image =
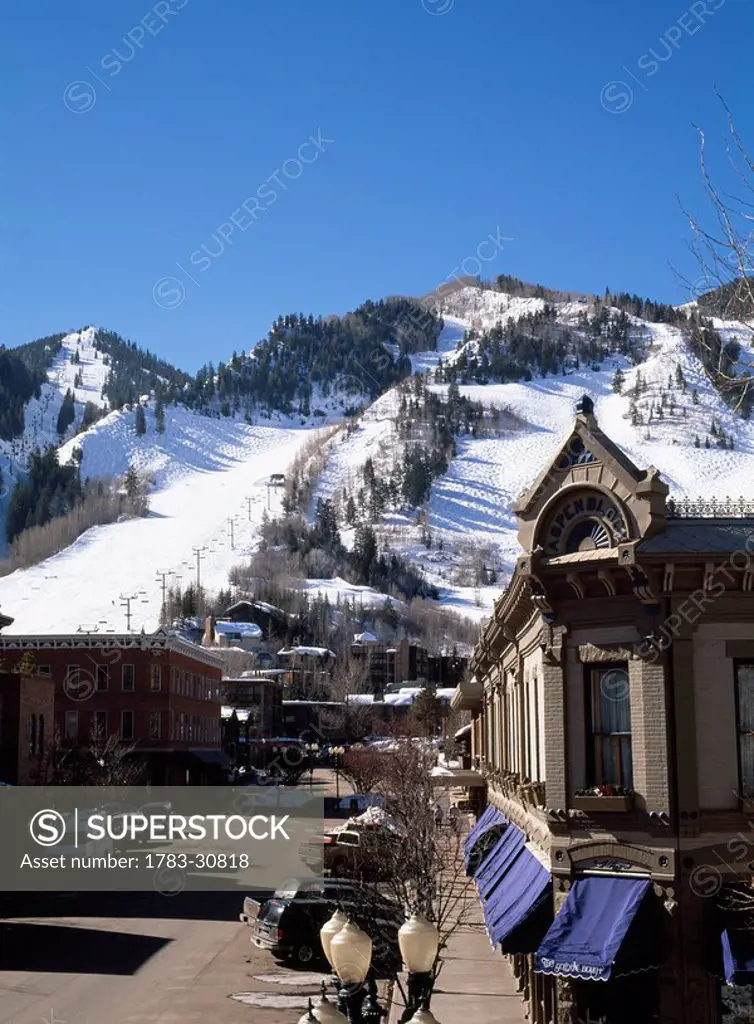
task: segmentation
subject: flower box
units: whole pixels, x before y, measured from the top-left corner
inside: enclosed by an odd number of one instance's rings
[[[633,807],[633,794],[622,795],[600,796],[595,795],[585,796],[572,796],[571,801],[571,809],[590,813],[630,811]]]

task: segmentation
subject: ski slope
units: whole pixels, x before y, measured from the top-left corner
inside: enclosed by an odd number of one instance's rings
[[[197,548],[201,586],[215,591],[228,586],[228,572],[253,550],[269,495],[270,515],[280,510],[280,491],[266,486],[271,474],[283,471],[312,432],[293,428],[255,426],[209,419],[179,410],[168,410],[165,439],[154,436],[143,448],[140,469],[154,469],[159,485],[150,498],[149,516],[90,529],[66,550],[36,566],[0,579],[0,607],[16,620],[6,634],[45,634],[81,631],[126,632],[126,597],[131,597],[131,632],[158,628],[163,590],[156,573],[169,573],[167,585],[185,587],[196,580]],[[91,471],[122,471],[125,459],[134,455],[120,428],[125,416],[116,422],[111,445],[109,441],[104,420],[93,437],[84,437],[84,465]],[[194,422],[172,423],[172,412]],[[233,548],[229,520],[233,520]]]
[[[379,532],[390,547],[421,567],[440,589],[442,602],[475,619],[488,614],[520,552],[513,504],[565,442],[573,426],[576,402],[586,393],[593,397],[598,424],[641,467],[657,466],[675,497],[754,497],[754,423],[744,421],[724,405],[702,371],[699,361],[689,353],[679,328],[634,319],[635,330],[650,339],[647,359],[635,368],[623,356],[608,360],[599,372],[588,369],[526,382],[461,386],[461,393],[486,405],[509,409],[522,423],[493,438],[459,437],[456,456],[445,474],[434,482],[422,528],[416,523],[416,514],[387,513],[382,519]],[[358,480],[366,457],[389,465],[397,440],[386,413],[398,400],[391,391],[363,415],[357,430],[330,443],[330,455],[315,496],[333,498]],[[542,307],[543,300],[515,298],[486,290],[465,287],[444,302],[445,328],[439,340],[437,353],[424,353],[415,368],[419,372],[431,371],[439,358],[451,363],[462,348],[465,329],[483,331],[510,317],[516,319]],[[663,390],[677,402],[677,414],[634,427],[629,411],[631,391],[639,373],[647,386],[636,403],[645,416],[650,403],[660,403]],[[470,565],[481,557],[486,567],[499,572],[494,586],[476,586],[467,582]],[[703,447],[713,419],[734,439],[735,451]],[[727,337],[736,337],[748,352],[753,333],[743,324],[724,324]],[[558,321],[571,324],[586,303],[572,302],[558,304]],[[668,384],[679,365],[687,382],[686,394]],[[621,395],[612,390],[613,375],[619,366],[626,378]],[[432,548],[421,541],[429,532]],[[699,404],[691,401],[695,389]],[[702,447],[693,446],[697,435]]]
[[[526,382],[461,386],[461,393],[477,401],[511,411],[498,436],[458,437],[457,454],[444,475],[435,480],[420,524],[418,510],[392,510],[377,525],[380,542],[423,568],[440,592],[442,604],[476,620],[488,615],[519,555],[514,503],[564,443],[572,427],[577,402],[585,392],[593,398],[599,426],[641,467],[657,466],[675,497],[754,497],[754,422],[744,421],[723,405],[677,327],[631,319],[635,330],[647,343],[645,360],[635,368],[623,357],[612,358],[598,372],[588,368]],[[147,435],[136,436],[133,411],[114,411],[60,448],[63,462],[81,445],[83,476],[121,476],[130,465],[153,480],[150,517],[92,529],[67,550],[36,567],[0,579],[0,607],[17,620],[8,632],[124,631],[127,623],[122,597],[131,597],[132,631],[157,627],[162,595],[157,573],[172,573],[167,584],[185,586],[196,579],[196,548],[200,548],[200,580],[210,591],[228,586],[228,572],[254,549],[268,495],[266,483],[271,473],[284,472],[317,428],[297,417],[253,426],[236,419],[201,416],[182,407],[167,407],[164,435],[156,432],[152,406],[146,403]],[[393,388],[333,434],[320,434],[328,456],[313,493],[311,516],[319,498],[342,500],[343,491],[358,491],[364,462],[371,457],[377,473],[390,466],[401,444],[395,426],[399,397]],[[483,330],[542,308],[541,299],[521,299],[478,288],[464,288],[443,302],[444,327],[436,350],[412,357],[414,372],[430,373],[438,364],[458,358],[467,329]],[[70,354],[78,344],[84,379],[76,394],[77,408],[101,390],[103,369],[89,352],[86,333],[68,336],[55,367],[46,409],[30,405],[27,422],[39,432],[54,431],[61,400],[77,369],[70,364]],[[341,579],[299,581],[300,588],[370,607],[384,602],[385,597]],[[745,324],[720,323],[726,337],[742,344],[742,360],[751,359],[753,334]],[[734,439],[734,450],[703,446],[713,421]],[[577,301],[558,303],[558,321],[571,325],[587,304]],[[663,391],[673,400],[662,417],[647,423],[649,407],[659,407]],[[644,422],[632,424],[631,395],[640,375],[645,387],[634,399]],[[497,574],[492,585],[477,584],[479,564]],[[626,378],[620,395],[611,388],[616,367]],[[280,493],[270,491],[270,514],[279,510]],[[675,380],[679,366],[687,385],[684,393]],[[229,517],[234,517],[234,550],[230,543]],[[342,529],[344,542],[351,543],[354,531]]]
[[[60,349],[47,373],[48,381],[42,385],[39,399],[33,397],[26,405],[23,435],[11,441],[0,440],[0,467],[8,479],[15,480],[24,474],[30,452],[36,447],[43,449],[51,445],[57,446],[62,442],[57,430],[58,417],[67,389],[73,392],[76,418],[67,433],[70,437],[81,424],[86,403],[90,402],[103,410],[107,404],[101,393],[109,370],[102,357],[94,348],[95,328],[88,328],[68,334],[62,340]],[[77,352],[80,362],[76,364],[70,362]],[[74,386],[78,373],[81,377],[79,387]]]

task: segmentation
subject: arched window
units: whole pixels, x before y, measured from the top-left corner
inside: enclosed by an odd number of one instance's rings
[[[33,756],[36,752],[37,732],[37,719],[36,714],[31,714],[30,719],[29,750],[29,754]]]

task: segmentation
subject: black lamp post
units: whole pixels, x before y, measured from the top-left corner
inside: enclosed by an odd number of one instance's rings
[[[439,934],[436,926],[421,914],[413,914],[401,927],[398,932],[398,942],[403,961],[408,971],[407,987],[408,987],[406,1008],[401,1018],[401,1024],[418,1017],[418,1011],[428,1012],[434,981],[434,967],[439,947]],[[423,1024],[432,1024],[425,1020]]]
[[[345,751],[344,747],[340,746],[331,747],[331,754],[334,760],[334,764],[336,784],[336,800],[338,807],[340,802],[339,779],[340,760]]]

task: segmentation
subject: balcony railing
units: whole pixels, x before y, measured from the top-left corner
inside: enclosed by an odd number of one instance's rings
[[[754,501],[743,498],[733,499],[727,496],[723,499],[698,497],[694,499],[686,497],[677,499],[668,498],[666,505],[667,517],[672,519],[687,518],[754,518]]]

